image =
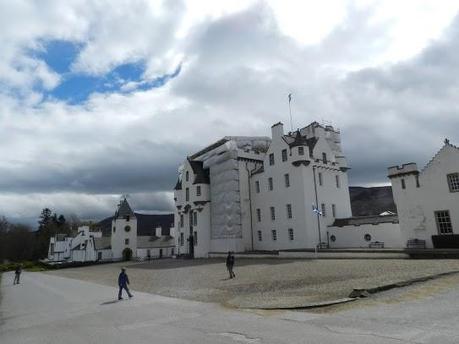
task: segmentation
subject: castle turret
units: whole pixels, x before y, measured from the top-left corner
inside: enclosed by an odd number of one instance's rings
[[[136,256],[137,246],[137,220],[135,214],[132,210],[126,198],[124,198],[120,203],[113,219],[112,222],[111,245],[114,259],[129,259]]]

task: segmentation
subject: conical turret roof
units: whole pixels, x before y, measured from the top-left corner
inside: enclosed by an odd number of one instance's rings
[[[123,218],[128,216],[131,217],[135,217],[135,215],[130,206],[126,198],[124,198],[120,203],[117,212],[115,213],[115,217],[118,218]]]

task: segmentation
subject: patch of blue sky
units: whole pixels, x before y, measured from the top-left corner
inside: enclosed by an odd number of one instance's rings
[[[85,101],[94,93],[114,93],[118,92],[123,93],[139,90],[145,90],[162,87],[170,80],[178,76],[181,70],[181,65],[180,63],[172,73],[162,75],[150,80],[144,80],[145,65],[144,61],[139,61],[123,64],[118,66],[106,74],[96,76],[78,72],[71,71],[71,66],[77,57],[82,45],[73,42],[57,40],[42,43],[43,49],[36,51],[30,53],[35,58],[43,60],[51,69],[60,74],[62,79],[60,84],[54,89],[47,91],[40,90],[44,93],[44,99],[48,99],[52,98],[62,100],[72,104],[77,104]],[[127,85],[131,87],[122,87]]]
[[[78,55],[79,52],[83,45],[79,43],[69,41],[59,40],[43,41],[42,43],[43,49],[37,50],[31,53],[32,56],[36,58],[44,61],[51,69],[60,74],[70,72],[70,67]]]

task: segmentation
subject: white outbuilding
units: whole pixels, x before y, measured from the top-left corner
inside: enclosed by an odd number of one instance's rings
[[[459,248],[459,148],[453,145],[446,139],[443,146],[421,171],[418,170],[416,163],[409,163],[388,168],[388,176],[391,180],[393,193],[399,219],[402,238],[404,247],[413,248]]]

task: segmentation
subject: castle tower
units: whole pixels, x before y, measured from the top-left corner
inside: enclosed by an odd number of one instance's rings
[[[112,222],[111,245],[114,259],[124,259],[134,257],[137,255],[137,219],[126,198],[124,198],[120,203],[113,219]]]

